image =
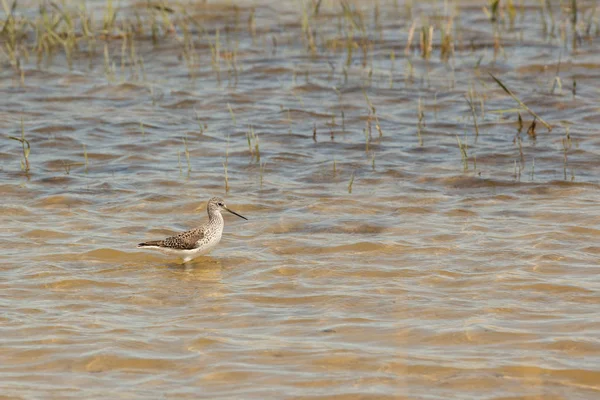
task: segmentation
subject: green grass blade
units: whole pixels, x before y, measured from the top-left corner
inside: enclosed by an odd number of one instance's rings
[[[517,96],[513,94],[511,90],[506,87],[500,80],[493,75],[494,74],[488,73],[504,91],[509,95],[524,109],[528,111],[531,115],[535,117],[550,131],[552,130],[552,127],[546,122],[538,115],[520,100]]]

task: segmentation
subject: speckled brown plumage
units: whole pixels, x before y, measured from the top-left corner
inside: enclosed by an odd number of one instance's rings
[[[201,228],[197,228],[189,231],[184,232],[174,236],[169,237],[163,240],[152,241],[141,243],[137,246],[142,247],[155,246],[181,250],[191,250],[197,247],[197,243],[205,236],[205,230]]]
[[[207,211],[209,219],[206,223],[196,228],[168,238],[161,240],[150,241],[138,244],[137,248],[155,249],[167,254],[181,256],[185,263],[198,256],[209,253],[219,242],[221,238],[224,226],[224,220],[221,211],[225,210],[241,218],[246,219],[246,218],[229,209],[221,198],[215,197],[210,199],[207,205]]]

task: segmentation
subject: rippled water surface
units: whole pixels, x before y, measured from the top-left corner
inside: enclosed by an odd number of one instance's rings
[[[83,398],[596,399],[600,397],[600,288],[597,261],[600,254],[600,181],[598,17],[592,2],[502,2],[492,23],[492,6],[476,1],[422,2],[369,1],[367,2],[248,2],[168,3],[116,3],[115,23],[103,29],[110,3],[17,3],[13,20],[39,20],[41,9],[57,22],[53,51],[36,50],[36,32],[29,26],[15,54],[7,31],[0,35],[0,144],[0,393],[8,398]],[[135,248],[140,241],[158,239],[204,222],[206,200],[218,194],[249,222],[227,214],[224,238],[213,254],[183,266],[178,260]],[[73,18],[75,39],[70,39],[66,15],[87,15],[95,23],[86,37],[80,17]],[[536,121],[492,79],[490,72],[542,119]],[[21,141],[21,122],[31,149],[26,173]],[[578,4],[575,24],[570,4]]]

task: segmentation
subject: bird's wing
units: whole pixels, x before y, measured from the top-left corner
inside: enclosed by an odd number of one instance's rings
[[[166,247],[175,249],[186,250],[191,250],[195,248],[197,241],[203,238],[205,234],[204,230],[197,228],[182,233],[175,236],[169,237],[161,241],[160,242],[160,247]]]

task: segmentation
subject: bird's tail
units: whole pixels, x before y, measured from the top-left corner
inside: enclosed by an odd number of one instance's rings
[[[157,247],[155,246],[160,246],[161,241],[151,241],[147,242],[141,243],[136,246],[139,248],[144,247],[148,247],[152,246]]]

